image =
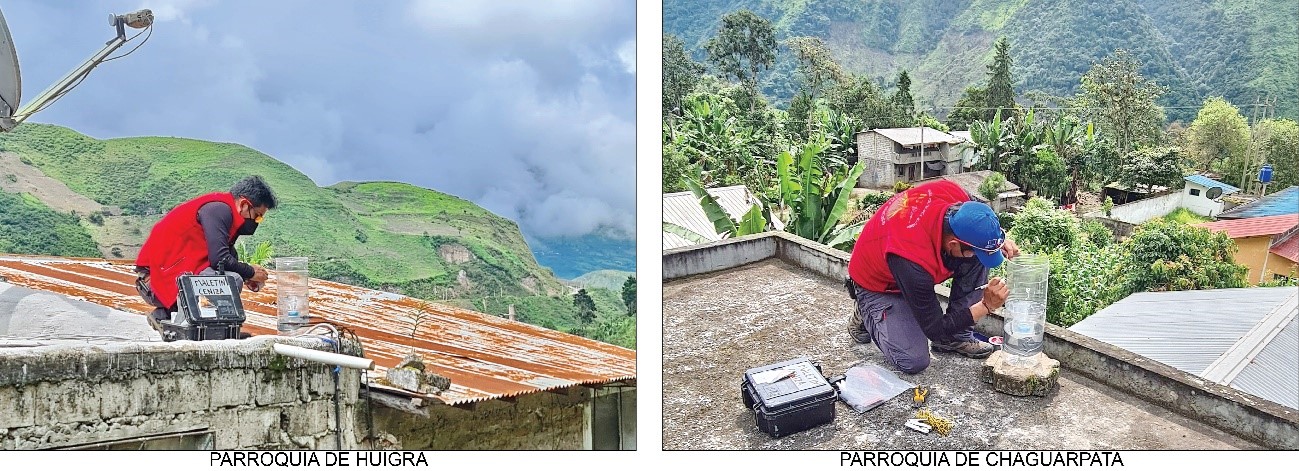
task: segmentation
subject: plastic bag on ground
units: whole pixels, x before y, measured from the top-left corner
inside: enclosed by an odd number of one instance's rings
[[[900,378],[892,372],[876,365],[865,363],[861,363],[848,369],[843,380],[837,384],[839,391],[839,397],[847,404],[859,413],[865,412],[885,402],[910,389],[916,385]]]

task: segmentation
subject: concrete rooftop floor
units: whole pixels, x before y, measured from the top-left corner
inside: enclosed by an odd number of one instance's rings
[[[932,433],[923,436],[902,426],[914,413],[907,392],[861,415],[837,400],[835,422],[775,440],[756,429],[752,412],[743,407],[738,389],[745,369],[803,356],[819,361],[826,376],[840,374],[859,362],[869,362],[892,370],[874,344],[856,345],[846,333],[846,320],[854,305],[839,280],[831,280],[782,261],[769,259],[729,270],[669,281],[664,285],[663,404],[663,447],[671,450],[698,449],[727,450],[758,449],[793,450],[822,449],[1027,449],[1050,450],[1081,449],[1170,449],[1183,450],[1256,449],[1261,447],[1090,379],[1063,368],[1058,390],[1046,397],[1019,398],[996,392],[977,377],[982,360],[937,353],[930,367],[918,375],[897,374],[905,380],[930,387],[928,406],[933,411],[956,422],[953,432],[945,437]]]

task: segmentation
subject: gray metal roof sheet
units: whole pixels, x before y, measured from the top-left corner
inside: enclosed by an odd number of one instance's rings
[[[916,145],[921,143],[923,133],[923,142],[927,144],[940,143],[949,143],[954,144],[963,142],[963,139],[954,136],[933,128],[925,127],[911,127],[909,128],[880,128],[869,130],[879,134],[901,145],[907,146]]]
[[[711,241],[717,241],[723,238],[716,230],[691,192],[665,193],[663,199],[663,221],[681,226],[703,236]],[[739,219],[759,202],[744,185],[707,189],[708,193],[714,198],[733,219]],[[663,232],[663,249],[666,250],[694,245],[695,243],[675,234]],[[772,222],[777,230],[783,230],[783,224],[778,220]]]
[[[1234,388],[1251,393],[1291,408],[1299,409],[1299,392],[1295,392],[1299,385],[1299,318],[1292,318],[1282,331],[1258,353],[1251,362],[1230,384]]]
[[[1136,293],[1090,316],[1069,329],[1207,379],[1226,383],[1238,389],[1290,407],[1299,408],[1298,399],[1283,401],[1287,398],[1299,398],[1299,369],[1294,365],[1299,364],[1299,333],[1294,324],[1296,299],[1299,293],[1294,287],[1252,288]]]

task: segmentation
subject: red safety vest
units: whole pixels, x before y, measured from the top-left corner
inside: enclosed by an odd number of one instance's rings
[[[152,228],[150,235],[143,245],[136,260],[136,266],[149,268],[149,284],[155,298],[170,307],[175,306],[178,291],[177,278],[185,273],[198,273],[210,266],[207,243],[201,226],[197,218],[200,207],[209,202],[221,202],[229,205],[234,221],[229,231],[229,239],[232,243],[237,236],[237,231],[246,219],[239,214],[232,193],[210,193],[181,204],[169,212]]]
[[[951,277],[952,273],[943,265],[941,246],[943,219],[947,210],[952,204],[970,201],[968,194],[956,184],[946,180],[939,180],[914,187],[892,196],[867,222],[854,246],[848,266],[849,276],[861,287],[874,292],[898,292],[899,288],[886,262],[886,254],[893,253],[918,264],[929,273],[937,284]]]

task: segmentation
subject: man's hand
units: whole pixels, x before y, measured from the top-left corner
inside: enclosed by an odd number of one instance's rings
[[[988,285],[983,291],[983,296],[981,301],[989,311],[993,311],[1003,306],[1007,299],[1009,294],[1009,289],[1007,284],[999,277],[990,278]]]
[[[252,278],[245,281],[250,282],[263,283],[268,280],[268,273],[263,267],[254,264],[250,266],[254,269],[254,274]]]
[[[1016,257],[1020,254],[1020,250],[1013,240],[1007,238],[1001,250],[1002,250],[1003,254],[1006,259],[1012,259]]]

